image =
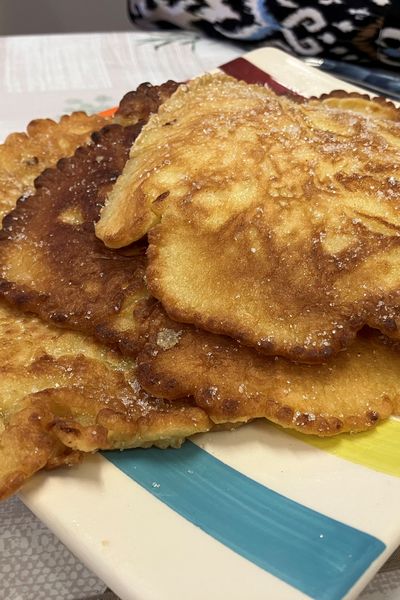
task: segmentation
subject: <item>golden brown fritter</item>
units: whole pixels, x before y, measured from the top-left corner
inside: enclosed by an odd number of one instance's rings
[[[0,224],[2,219],[14,206],[17,199],[23,195],[28,195],[32,193],[34,180],[44,169],[56,164],[60,158],[72,155],[77,147],[88,142],[92,132],[106,125],[108,119],[98,115],[89,116],[82,112],[77,112],[70,115],[64,115],[58,123],[50,119],[38,119],[33,121],[28,125],[26,133],[14,133],[8,136],[4,143],[0,145]]]
[[[382,97],[375,97],[371,98],[368,94],[363,94],[355,92],[346,92],[342,90],[335,90],[330,93],[304,100],[306,103],[318,105],[322,104],[330,108],[355,112],[365,116],[369,116],[375,119],[381,119],[400,122],[400,109],[395,106],[392,102]]]
[[[130,151],[131,158],[110,194],[96,231],[109,246],[118,247],[129,243],[150,229],[147,277],[148,289],[160,300],[172,318],[233,337],[268,354],[278,354],[297,361],[320,362],[347,346],[365,323],[393,337],[398,336],[400,285],[400,122],[367,117],[353,111],[332,109],[322,103],[297,103],[260,88],[221,75],[202,77],[179,89],[150,120]]]
[[[252,349],[240,346],[231,339],[175,322],[168,318],[159,305],[148,318],[145,347],[138,357],[138,378],[142,386],[149,392],[172,400],[193,395],[197,406],[203,409],[214,423],[243,422],[262,417],[289,428],[310,434],[329,436],[341,433],[367,430],[392,414],[400,413],[400,342],[387,342],[381,335],[365,331],[357,337],[352,346],[324,364],[318,365],[294,364],[282,358],[264,356]]]
[[[30,122],[26,132],[14,133],[9,135],[0,147],[0,224],[2,219],[14,206],[17,199],[21,196],[30,194],[34,192],[33,180],[46,169],[55,165],[60,158],[71,156],[75,152],[76,148],[89,142],[91,133],[99,130],[111,120],[101,115],[87,115],[83,112],[76,112],[69,115],[62,116],[59,122],[48,119],[36,119]],[[152,86],[148,84],[143,84],[135,91],[127,93],[121,101],[117,111],[112,121],[122,125],[133,125],[142,120],[147,120],[149,113],[157,111],[159,104],[165,100],[176,88],[178,84],[170,81],[160,86]]]
[[[47,426],[53,417],[47,415],[44,410],[37,411],[32,407],[27,407],[11,417],[7,423],[7,427],[0,435],[0,500],[4,500],[20,489],[25,482],[38,471],[42,469],[50,469],[65,466],[71,467],[80,463],[83,457],[83,453],[68,448],[59,442],[57,438],[45,430]]]
[[[145,235],[159,220],[159,212],[162,208],[164,201],[172,191],[167,188],[174,184],[174,193],[181,197],[196,191],[198,183],[209,178],[213,174],[217,155],[220,165],[230,158],[209,146],[212,139],[211,133],[216,129],[225,135],[228,115],[234,117],[238,112],[242,117],[253,116],[254,111],[264,106],[267,98],[274,95],[267,88],[243,83],[223,75],[201,77],[188,85],[182,84],[169,100],[163,103],[158,113],[153,115],[136,142],[132,147],[129,160],[113,188],[101,213],[100,219],[96,226],[96,234],[108,247],[119,248],[127,245]],[[207,98],[205,92],[210,86],[205,82],[215,82],[218,90],[222,91],[222,98]],[[181,165],[171,164],[171,158],[176,159],[175,152],[171,155],[171,144],[175,140],[180,149]],[[197,146],[196,127],[199,123],[201,128],[202,146]],[[207,120],[211,123],[214,119],[218,122],[209,130],[207,123],[203,126],[203,120]],[[192,169],[198,174],[199,182],[192,181],[191,174]],[[200,91],[199,98],[194,99],[194,94],[188,92],[194,88]],[[193,124],[195,137],[191,139],[189,131]],[[222,82],[229,82],[230,86],[224,90]]]
[[[128,92],[122,99],[117,110],[112,122],[125,126],[134,124],[140,121],[147,121],[151,113],[156,113],[160,105],[168,99],[177,88],[179,83],[170,80],[159,86],[154,86],[148,83],[144,83],[139,86],[137,90]]]
[[[187,435],[210,429],[211,424],[205,412],[188,400],[174,402],[153,398],[143,391],[137,380],[134,364],[114,351],[81,334],[52,327],[32,317],[17,314],[13,308],[0,303],[0,498],[4,498],[18,489],[26,479],[39,469],[74,463],[80,460],[80,453],[99,449],[141,447],[154,444],[163,447],[170,445],[179,446]]]
[[[92,144],[78,149],[73,157],[59,161],[57,168],[45,170],[35,183],[35,194],[20,200],[16,208],[4,219],[3,230],[0,234],[0,292],[6,300],[26,311],[35,313],[45,320],[94,335],[98,339],[132,354],[136,351],[137,329],[134,314],[135,309],[143,309],[151,301],[143,280],[145,268],[145,244],[141,241],[119,252],[110,251],[95,236],[93,228],[106,194],[124,167],[131,146],[143,124],[137,119],[144,117],[147,99],[147,117],[154,106],[155,98],[163,98],[175,85],[171,82],[154,89],[144,85],[125,97],[117,114],[137,124],[131,126],[109,125],[92,135]]]
[[[5,217],[0,235],[0,290],[5,299],[23,309],[40,315],[42,319],[94,335],[101,340],[134,352],[136,339],[135,324],[132,314],[135,303],[148,296],[143,281],[145,266],[145,245],[138,243],[123,252],[114,252],[107,249],[94,235],[94,222],[97,218],[104,196],[124,166],[131,145],[140,129],[139,125],[128,127],[109,125],[93,136],[93,143],[77,150],[73,157],[61,160],[55,169],[46,170],[35,182],[36,194],[20,200],[14,210]]]

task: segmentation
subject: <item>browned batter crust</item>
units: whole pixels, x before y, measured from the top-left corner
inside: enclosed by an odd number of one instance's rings
[[[167,317],[161,306],[157,306],[149,317],[144,336],[145,344],[138,358],[138,378],[142,386],[150,393],[171,399],[193,396],[197,406],[203,409],[214,423],[246,422],[255,418],[266,418],[285,427],[320,436],[330,436],[345,432],[366,431],[392,414],[400,414],[400,351],[399,342],[392,342],[371,331],[364,331],[348,349],[321,365],[296,364],[281,358],[264,356],[254,350],[237,344],[230,338],[216,335],[173,321]]]

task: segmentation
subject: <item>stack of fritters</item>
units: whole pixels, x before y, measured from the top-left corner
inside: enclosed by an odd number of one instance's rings
[[[363,430],[399,409],[399,380],[398,328],[400,277],[400,124],[398,111],[392,104],[352,94],[337,93],[301,103],[274,95],[271,91],[223,76],[204,76],[179,89],[150,120],[132,147],[129,161],[112,191],[97,225],[98,236],[110,247],[122,247],[149,232],[147,285],[162,304],[149,316],[147,342],[139,358],[139,379],[146,390],[172,399],[193,395],[214,422],[241,421],[263,416],[289,427],[321,435]],[[377,329],[355,337],[365,324]]]
[[[175,402],[151,397],[142,389],[136,377],[136,368],[132,355],[137,349],[138,331],[132,308],[138,304],[138,314],[145,315],[152,302],[144,285],[144,242],[118,253],[107,250],[94,234],[94,226],[106,192],[121,172],[132,144],[141,127],[138,119],[148,118],[149,112],[177,87],[172,82],[160,87],[142,86],[123,100],[112,124],[93,134],[91,144],[78,149],[74,156],[60,160],[55,168],[48,169],[35,181],[35,193],[24,195],[6,218],[1,235],[2,300],[0,308],[0,497],[7,497],[38,469],[74,463],[81,459],[81,453],[100,449],[155,445],[162,447],[180,445],[187,436],[199,431],[207,431],[212,425],[207,415],[190,400]],[[49,149],[47,167],[55,162]],[[32,317],[30,313],[40,314],[42,320]],[[107,342],[108,346],[97,342],[96,338]],[[18,307],[29,313],[23,316]],[[125,356],[116,349],[124,349]],[[7,167],[7,176],[13,172]],[[7,280],[11,273],[14,281]]]
[[[5,218],[0,236],[0,335],[1,341],[0,418],[0,497],[12,493],[37,469],[75,463],[88,451],[151,445],[178,445],[190,434],[262,417],[304,432],[326,435],[367,429],[400,409],[400,353],[397,341],[398,287],[398,209],[400,205],[400,119],[393,104],[340,93],[299,103],[278,97],[260,86],[250,86],[224,76],[205,76],[183,87],[171,82],[159,87],[144,85],[124,98],[112,122],[92,136],[91,142],[38,176],[32,193],[31,164],[18,162],[4,170],[22,198]],[[51,166],[58,157],[44,141],[39,142],[43,167]],[[98,238],[93,227],[108,196],[108,200],[97,227]],[[4,193],[9,210],[16,195]],[[365,323],[384,332],[362,329]],[[71,142],[64,155],[73,153]]]

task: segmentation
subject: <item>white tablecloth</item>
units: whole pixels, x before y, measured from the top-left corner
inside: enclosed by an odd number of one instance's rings
[[[241,54],[239,47],[209,40],[193,33],[178,32],[174,33],[133,31],[126,33],[110,33],[38,36],[16,36],[0,38],[0,140],[9,132],[23,130],[30,119],[40,117],[56,117],[74,110],[84,110],[92,113],[116,105],[125,92],[136,88],[141,82],[148,81],[153,84],[159,84],[168,79],[183,81],[215,67]]]
[[[57,117],[74,110],[96,112],[117,105],[122,95],[146,80],[157,85],[168,79],[185,80],[233,59],[243,53],[239,47],[205,39],[196,34],[183,32],[165,33],[132,32],[124,33],[5,37],[0,39],[0,142],[8,133],[24,130],[28,120],[39,117]],[[110,592],[106,592],[104,583],[82,565],[16,497],[0,505],[0,600],[86,600],[98,598],[109,600],[116,597]],[[386,572],[378,574],[361,597],[370,600],[400,600],[400,560],[390,564]]]

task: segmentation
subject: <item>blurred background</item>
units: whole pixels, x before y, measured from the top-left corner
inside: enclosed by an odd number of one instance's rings
[[[0,35],[15,35],[47,33],[106,31],[123,31],[132,30],[132,25],[128,17],[126,0],[0,0]]]

